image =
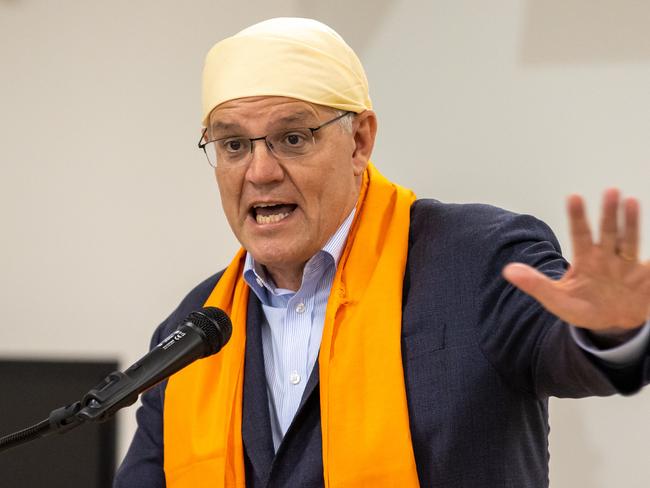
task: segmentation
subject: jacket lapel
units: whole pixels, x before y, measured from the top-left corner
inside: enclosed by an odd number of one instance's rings
[[[303,407],[303,406],[309,398],[313,392],[315,388],[319,385],[319,364],[317,359],[315,363],[304,390],[299,407],[298,406],[297,414]]]
[[[274,449],[272,437],[268,401],[261,334],[261,328],[264,322],[262,307],[257,297],[251,292],[248,302],[243,397],[243,410],[242,437],[246,453],[258,478],[267,482],[274,456]]]

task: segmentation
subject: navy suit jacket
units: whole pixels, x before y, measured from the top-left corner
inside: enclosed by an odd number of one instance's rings
[[[548,486],[548,396],[577,397],[635,392],[647,380],[648,353],[639,363],[623,369],[610,369],[577,347],[569,335],[568,326],[504,280],[500,271],[509,262],[525,262],[553,277],[561,277],[567,266],[552,231],[544,224],[531,216],[519,215],[485,205],[455,205],[420,199],[412,205],[408,260],[404,280],[402,332],[403,361],[413,447],[421,487],[486,487],[539,488]],[[323,487],[318,378],[318,364],[312,372],[296,416],[276,454],[273,450],[260,330],[264,315],[254,293],[249,300],[243,405],[242,437],[244,442],[247,487]],[[115,488],[164,488],[162,418],[166,382],[142,395],[137,432],[116,477]],[[158,343],[190,312],[201,307],[219,279],[218,273],[197,286],[153,335],[152,346]]]

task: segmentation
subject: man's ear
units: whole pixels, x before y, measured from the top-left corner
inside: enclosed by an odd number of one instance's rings
[[[367,110],[354,116],[352,129],[355,147],[352,156],[352,161],[355,175],[359,176],[363,174],[370,158],[374,145],[377,129],[377,121],[376,114],[371,110]]]

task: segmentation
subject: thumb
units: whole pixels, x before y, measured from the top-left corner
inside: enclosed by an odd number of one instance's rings
[[[554,281],[532,267],[521,263],[512,263],[505,266],[502,272],[503,277],[512,284],[527,294],[532,296],[543,304],[551,302],[555,297],[557,292],[553,285]]]

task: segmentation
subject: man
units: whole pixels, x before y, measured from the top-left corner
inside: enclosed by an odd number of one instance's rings
[[[642,327],[650,313],[650,264],[638,262],[638,202],[630,198],[623,203],[625,218],[620,231],[617,216],[620,197],[615,189],[605,192],[600,237],[594,244],[580,196],[570,197],[568,208],[575,251],[574,263],[568,271],[553,233],[538,220],[482,205],[447,205],[431,200],[415,200],[414,194],[386,180],[369,162],[377,127],[363,70],[355,54],[332,29],[307,19],[274,19],[253,26],[213,46],[206,60],[203,88],[204,133],[200,144],[215,169],[225,215],[243,248],[226,269],[197,286],[154,334],[154,345],[191,311],[210,304],[226,310],[233,322],[233,337],[219,354],[193,364],[143,396],[135,439],[116,477],[117,487],[328,486],[547,487],[548,396],[576,397],[636,391],[643,383],[650,326]]]

